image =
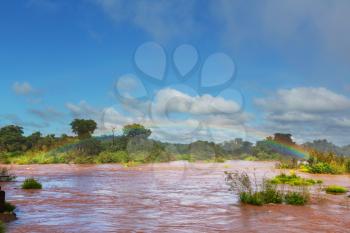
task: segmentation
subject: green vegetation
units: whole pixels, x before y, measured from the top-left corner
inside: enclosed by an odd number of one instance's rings
[[[337,174],[341,174],[347,172],[349,172],[348,167],[349,162],[350,164],[350,159],[346,159],[345,157],[335,155],[333,152],[327,152],[329,153],[312,150],[309,152],[310,158],[309,156],[308,162],[309,164],[304,167],[304,170],[311,173]]]
[[[232,172],[234,173],[225,172],[226,176],[226,182],[229,186],[231,191],[232,191],[238,195],[241,202],[247,204],[258,205],[271,204],[269,203],[279,204],[284,203],[294,205],[303,205],[307,203],[309,199],[309,192],[305,185],[302,190],[298,189],[298,190],[291,189],[285,190],[279,190],[277,185],[270,181],[272,180],[265,179],[261,182],[258,182],[255,178],[251,178],[247,173],[243,172]]]
[[[73,133],[74,133],[78,135],[79,139],[83,139],[90,138],[94,131],[96,130],[97,126],[96,122],[92,120],[80,119],[75,119],[70,123]]]
[[[306,192],[298,192],[292,191],[294,192],[288,192],[284,197],[284,199],[287,204],[294,205],[304,205],[308,202],[309,198],[309,194]]]
[[[296,149],[302,149],[292,139],[290,134],[277,133],[272,137],[268,137],[264,140],[257,142],[254,146],[252,143],[239,138],[221,143],[217,143],[199,140],[186,144],[161,142],[148,138],[153,134],[151,130],[140,124],[130,124],[123,127],[121,135],[116,135],[111,135],[96,137],[91,137],[97,127],[97,123],[90,119],[74,119],[70,124],[72,132],[78,136],[69,136],[65,134],[58,136],[51,134],[44,136],[39,132],[35,132],[28,136],[23,136],[23,130],[20,126],[11,125],[0,128],[0,163],[11,164],[37,164],[70,163],[92,164],[97,163],[136,163],[165,162],[177,160],[219,162],[237,159],[250,161],[271,160],[280,160],[279,168],[288,169],[302,168],[303,171],[314,173],[323,173],[340,174],[350,170],[350,159],[331,155],[332,161],[328,157],[317,155],[311,155],[309,165],[300,167],[292,152]]]
[[[25,180],[22,185],[22,189],[42,189],[42,186],[36,179],[32,178],[29,178],[25,179]]]
[[[0,233],[5,233],[6,231],[6,226],[1,220],[0,222]]]
[[[290,174],[292,175],[287,175],[284,173],[281,174],[268,181],[270,181],[273,184],[287,184],[293,186],[308,186],[322,183],[322,180],[316,180],[303,178],[299,176],[298,176],[294,173]]]
[[[4,212],[13,212],[16,208],[16,206],[8,202],[5,202],[4,210],[5,208]]]
[[[347,193],[348,191],[348,189],[342,186],[334,185],[329,185],[331,186],[327,186],[325,189],[326,192],[330,194],[340,194]]]

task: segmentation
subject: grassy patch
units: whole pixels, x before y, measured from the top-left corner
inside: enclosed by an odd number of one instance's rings
[[[270,180],[269,181],[273,184],[287,184],[293,186],[308,186],[317,184],[321,184],[323,182],[320,180],[316,180],[303,178],[299,176],[298,176],[294,173],[293,173],[290,175],[288,175],[283,173],[279,175]]]
[[[348,189],[342,186],[334,185],[329,185],[331,186],[327,186],[325,189],[326,193],[333,194],[342,194],[348,192]]]
[[[335,164],[337,163],[331,163],[319,162],[312,165],[307,166],[307,168],[308,172],[318,174],[341,174],[345,172],[345,169],[343,165]]]
[[[271,203],[278,204],[284,203],[292,205],[305,205],[309,200],[309,190],[307,189],[307,185],[303,185],[303,189],[301,192],[299,186],[297,191],[292,189],[290,190],[278,190],[277,184],[273,184],[270,180],[263,179],[263,182],[257,182],[255,176],[252,179],[246,172],[232,172],[234,173],[225,172],[226,176],[226,183],[230,186],[230,190],[238,194],[240,201],[247,204],[258,205],[258,206]],[[284,184],[291,180],[291,178],[295,179],[300,178],[292,175],[287,179],[283,180]],[[286,174],[282,177],[285,178]]]
[[[308,202],[309,198],[309,195],[305,193],[297,192],[289,192],[285,194],[284,199],[286,203],[286,204],[295,205],[304,205]]]
[[[29,178],[25,179],[25,180],[22,185],[22,189],[42,189],[42,185],[36,180],[33,178]]]

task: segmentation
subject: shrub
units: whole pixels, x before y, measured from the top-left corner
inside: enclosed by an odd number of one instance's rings
[[[115,152],[103,151],[105,152],[101,152],[96,159],[96,162],[101,163],[125,163],[129,161],[129,157],[127,153],[125,151],[121,151]]]
[[[327,186],[325,189],[326,192],[330,194],[340,194],[348,192],[348,189],[342,186],[334,185],[329,185],[331,186]]]
[[[346,161],[345,166],[346,172],[350,173],[350,159]]]
[[[304,205],[308,202],[309,198],[309,195],[305,193],[302,193],[293,191],[285,194],[284,199],[287,204],[294,205]]]
[[[298,176],[294,173],[290,174],[292,175],[287,175],[283,173],[279,175],[274,177],[273,179],[269,180],[272,184],[286,184],[294,186],[307,186],[311,185],[320,184],[322,183],[322,180],[316,180],[303,178],[299,176]]]
[[[257,205],[259,206],[264,204],[264,201],[261,196],[260,193],[253,193],[243,192],[239,194],[240,201],[243,203],[248,204]]]
[[[279,204],[284,202],[288,204],[295,205],[302,205],[306,204],[309,199],[309,191],[305,188],[303,192],[289,191],[288,190],[286,194],[278,190],[276,185],[269,180],[263,180],[262,182],[258,183],[255,178],[252,182],[252,180],[247,173],[243,172],[232,172],[234,173],[225,172],[226,176],[226,183],[230,186],[230,190],[238,194],[240,201],[243,203],[255,205],[260,205],[272,203]]]
[[[79,155],[87,156],[91,156],[98,155],[102,150],[102,146],[100,141],[96,139],[92,138],[87,139],[83,140],[82,140],[76,144],[75,148],[75,152]]]
[[[5,233],[6,229],[6,225],[1,221],[0,222],[0,233]]]
[[[8,202],[5,202],[4,211],[5,212],[13,212],[16,208],[16,206]]]
[[[334,164],[331,165],[331,164],[323,162],[319,162],[313,165],[308,166],[308,171],[312,173],[325,174],[338,174],[342,173],[342,169]]]
[[[42,186],[38,181],[33,178],[29,178],[25,179],[25,180],[22,185],[22,189],[41,189],[42,187]]]

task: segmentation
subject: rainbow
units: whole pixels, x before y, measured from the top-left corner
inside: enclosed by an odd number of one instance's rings
[[[288,145],[278,142],[270,140],[265,141],[270,145],[272,146],[272,148],[278,152],[285,154],[291,155],[300,158],[305,159],[309,158],[309,156],[308,152],[300,148],[297,147],[299,146],[294,146]]]

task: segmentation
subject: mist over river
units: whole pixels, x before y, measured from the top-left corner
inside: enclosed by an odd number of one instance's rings
[[[245,169],[256,174],[259,179],[264,176],[271,177],[281,172],[274,168],[274,162],[229,161],[225,163],[190,163],[178,161],[176,162],[143,165],[128,168],[117,164],[101,165],[19,165],[9,166],[17,176],[17,182],[3,183],[2,187],[6,192],[7,200],[17,206],[17,220],[8,224],[8,232],[16,233],[25,232],[82,232],[86,233],[107,232],[350,232],[350,199],[343,195],[332,195],[324,194],[324,199],[316,203],[312,202],[306,206],[268,205],[260,207],[240,204],[236,196],[229,191],[224,179],[224,171],[231,171],[239,169]],[[324,184],[336,184],[350,187],[350,175],[313,175],[301,173],[301,176],[324,180]],[[25,177],[36,177],[43,185],[43,190],[22,190],[20,186]]]

